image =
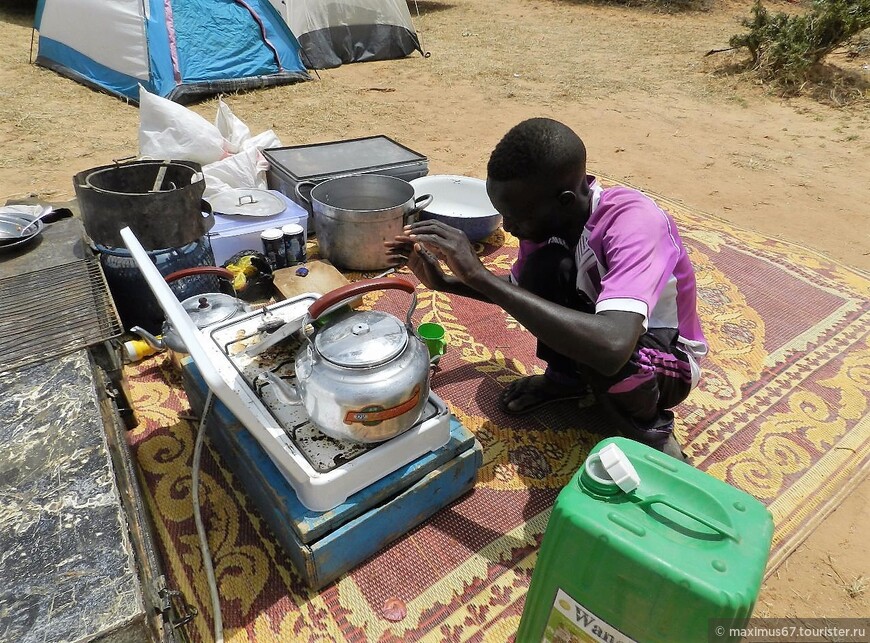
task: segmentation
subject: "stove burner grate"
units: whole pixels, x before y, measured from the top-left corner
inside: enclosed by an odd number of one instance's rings
[[[210,333],[212,340],[228,358],[233,367],[259,399],[277,424],[294,444],[314,470],[321,474],[329,472],[359,457],[384,443],[360,443],[338,440],[326,435],[313,424],[301,404],[293,404],[288,401],[288,392],[280,384],[285,384],[292,392],[295,387],[295,353],[303,346],[299,334],[293,336],[258,355],[252,357],[245,355],[245,349],[256,343],[259,333],[254,330],[258,325],[257,319],[241,323],[231,320],[212,329]],[[437,406],[429,400],[418,423],[422,423],[437,416],[439,412]],[[280,379],[279,388],[275,390],[274,378]]]

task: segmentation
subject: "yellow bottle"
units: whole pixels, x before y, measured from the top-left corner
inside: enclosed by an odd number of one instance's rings
[[[136,362],[142,359],[158,352],[158,349],[153,347],[144,340],[138,339],[124,342],[123,347],[123,357],[124,361],[129,363]]]

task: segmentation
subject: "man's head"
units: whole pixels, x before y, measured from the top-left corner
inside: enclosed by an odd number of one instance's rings
[[[590,195],[586,174],[586,149],[581,139],[567,126],[555,120],[544,118],[534,118],[522,122],[515,126],[505,135],[492,152],[487,169],[487,189],[491,200],[504,219],[504,229],[522,239],[541,242],[555,235],[576,242],[588,215]]]

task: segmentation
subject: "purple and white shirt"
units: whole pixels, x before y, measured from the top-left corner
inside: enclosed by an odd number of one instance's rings
[[[708,351],[696,309],[696,285],[694,271],[673,219],[650,199],[636,190],[623,187],[602,189],[591,175],[589,180],[592,191],[591,213],[575,249],[575,263],[578,269],[577,288],[595,302],[596,313],[611,310],[634,312],[643,315],[643,328],[672,328],[678,330],[678,342],[690,359],[693,387],[697,384],[700,374],[699,361]],[[528,254],[546,244],[521,240],[517,259],[511,270],[511,278],[515,283]],[[545,243],[559,243],[567,247],[565,240],[554,238]]]

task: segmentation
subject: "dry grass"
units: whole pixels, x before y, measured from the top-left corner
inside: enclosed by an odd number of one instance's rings
[[[846,585],[845,589],[850,598],[857,598],[863,595],[870,585],[870,580],[861,575]]]
[[[836,568],[834,559],[828,554],[826,562],[831,569],[833,573],[828,575],[837,580],[839,587],[852,599],[857,599],[863,595],[870,585],[870,581],[865,576],[861,575],[847,581],[843,577]]]

